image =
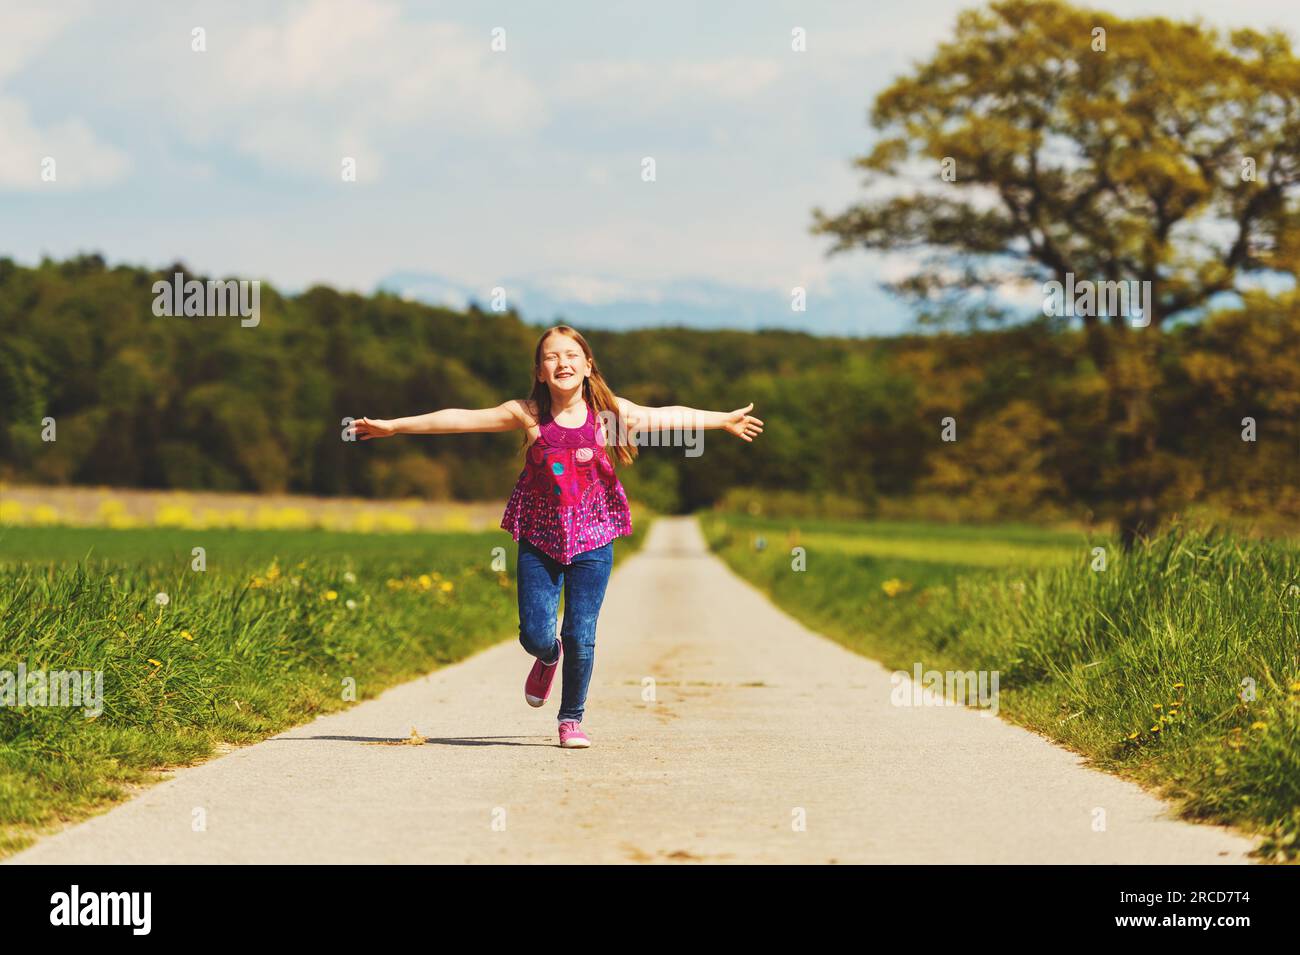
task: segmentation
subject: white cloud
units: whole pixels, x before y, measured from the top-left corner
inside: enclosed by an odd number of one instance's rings
[[[881,280],[892,283],[902,281],[915,275],[922,269],[924,264],[920,256],[909,253],[880,253],[877,257],[879,275]]]
[[[1044,292],[1042,283],[1019,279],[1002,282],[994,290],[994,296],[1006,304],[1023,306],[1028,307],[1041,305],[1044,297]]]
[[[14,97],[0,96],[0,188],[23,190],[94,187],[110,183],[121,178],[130,167],[130,161],[124,153],[99,139],[82,119],[74,117],[40,128],[34,124],[24,103]],[[42,165],[47,157],[54,160],[55,182],[47,182],[42,179]]]
[[[400,33],[399,11],[394,4],[372,0],[318,0],[296,8],[294,13],[279,23],[252,26],[228,44],[215,37],[212,51],[221,54],[225,88],[240,101],[268,92],[287,93],[296,98],[306,93],[321,95],[346,91],[349,85],[363,79],[382,79],[389,65],[384,59],[372,59],[356,55]]]
[[[126,154],[99,139],[84,119],[76,115],[38,124],[25,101],[0,89],[0,189],[27,190],[99,186],[118,180],[131,166]],[[33,7],[6,9],[0,33],[0,82],[18,74],[84,11],[85,4],[70,3],[57,8]],[[47,183],[41,178],[42,164],[48,157],[55,160],[56,181]]]
[[[14,4],[5,9],[3,15],[3,25],[0,29],[0,80],[16,74],[57,35],[73,22],[84,8],[84,4],[67,3],[55,8],[30,5],[22,8]]]
[[[385,163],[379,150],[370,143],[366,134],[355,130],[343,130],[313,125],[287,113],[270,122],[240,130],[234,144],[241,152],[256,159],[266,166],[291,174],[342,182],[343,158],[355,160],[355,182],[362,184],[374,183],[381,179]]]
[[[203,146],[224,142],[270,169],[336,180],[341,155],[358,157],[360,180],[375,176],[389,153],[446,137],[462,141],[475,135],[510,136],[533,129],[547,120],[543,98],[505,53],[492,53],[487,32],[479,36],[463,25],[406,19],[400,6],[388,0],[314,0],[285,7],[277,17],[249,24],[236,17],[207,26],[207,51],[199,54],[159,44],[157,36],[140,36],[131,80],[137,98],[156,98],[156,77],[184,70],[184,80],[161,92],[161,108],[190,141]]]
[[[767,57],[731,57],[726,59],[662,64],[644,60],[591,60],[567,65],[548,87],[548,94],[557,99],[578,100],[586,106],[597,100],[635,103],[638,109],[656,109],[697,103],[702,99],[739,101],[754,98],[771,88],[784,75],[785,67],[778,59]]]

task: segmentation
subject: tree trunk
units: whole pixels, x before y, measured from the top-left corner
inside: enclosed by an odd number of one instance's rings
[[[1107,327],[1099,331],[1109,339],[1107,347],[1096,352],[1105,355],[1107,366],[1103,371],[1108,382],[1108,425],[1116,440],[1115,475],[1110,483],[1121,545],[1126,551],[1156,532],[1163,518],[1164,480],[1158,458],[1157,423],[1152,394],[1158,385],[1157,328],[1151,327],[1130,330]]]

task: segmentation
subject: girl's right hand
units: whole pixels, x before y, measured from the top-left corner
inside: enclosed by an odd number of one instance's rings
[[[391,421],[384,419],[371,419],[367,417],[363,417],[354,420],[351,430],[354,435],[364,440],[393,436],[397,433]]]

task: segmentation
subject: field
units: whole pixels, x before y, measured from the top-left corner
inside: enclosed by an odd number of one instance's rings
[[[102,672],[101,706],[0,706],[0,856],[18,850],[46,827],[79,819],[120,799],[135,787],[159,778],[159,769],[192,763],[234,746],[251,743],[469,655],[517,633],[513,543],[501,530],[473,533],[337,533],[321,530],[252,530],[163,528],[0,527],[0,656],[5,670]],[[647,520],[637,516],[637,534],[614,547],[618,561],[643,541]]]
[[[1126,556],[1109,539],[1029,528],[779,520],[709,513],[701,520],[710,544],[738,574],[766,590],[779,605],[807,625],[897,670],[998,671],[999,714],[1089,758],[1095,766],[1130,777],[1174,800],[1185,817],[1232,823],[1267,834],[1261,852],[1273,860],[1295,859],[1300,821],[1300,551],[1294,543],[1249,540],[1208,530],[1178,528]],[[794,564],[801,546],[806,563],[801,571]],[[1094,548],[1104,548],[1104,570]]]
[[[292,494],[207,492],[187,490],[154,490],[112,487],[54,486],[12,486],[0,481],[0,526],[101,526],[117,529],[171,527],[201,530],[220,528],[243,530],[310,530],[377,532],[490,530],[496,527],[502,512],[501,502],[426,501],[415,498],[395,501],[352,498],[330,498]]]

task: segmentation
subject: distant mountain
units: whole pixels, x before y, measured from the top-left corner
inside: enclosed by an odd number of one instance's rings
[[[542,281],[534,279],[505,279],[500,284],[506,291],[507,300],[527,321],[540,324],[564,321],[576,326],[614,330],[683,325],[691,328],[753,330],[779,328],[837,335],[887,335],[914,330],[910,309],[870,281],[832,283],[829,289],[809,289],[806,312],[791,312],[788,293],[733,286],[710,280],[680,280],[640,283],[607,276],[568,275]],[[485,309],[490,305],[491,288],[476,288],[433,273],[400,271],[380,280],[376,289],[425,303],[463,309],[473,300]]]

